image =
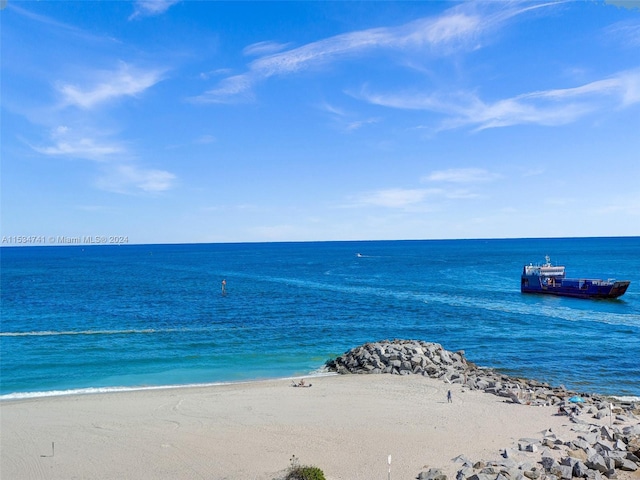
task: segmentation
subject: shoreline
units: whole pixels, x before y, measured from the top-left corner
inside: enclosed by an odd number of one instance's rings
[[[456,478],[462,459],[487,462],[505,460],[500,452],[511,451],[511,459],[536,464],[541,453],[520,451],[518,445],[524,439],[531,443],[549,431],[563,440],[577,437],[574,418],[558,414],[555,406],[533,406],[514,404],[498,396],[418,375],[351,375],[304,376],[312,388],[291,388],[293,378],[186,387],[20,399],[0,403],[2,430],[2,475],[12,478],[194,478],[274,480],[282,477],[292,457],[323,470],[327,480],[364,480],[387,475],[387,455],[392,455],[392,478],[410,479],[431,468],[439,469],[450,479]],[[592,419],[585,413],[577,416],[602,426],[608,426],[612,418]],[[637,480],[638,472],[619,472],[619,480]],[[447,391],[452,390],[452,403],[447,402]]]
[[[342,355],[329,360],[319,367],[305,374],[300,374],[271,377],[265,377],[237,380],[228,380],[179,384],[151,385],[125,385],[94,387],[84,387],[59,390],[51,390],[15,392],[0,395],[0,405],[7,402],[30,399],[61,397],[80,395],[96,395],[144,391],[165,390],[174,390],[196,388],[204,388],[228,385],[238,385],[274,381],[289,381],[302,378],[311,378],[340,375],[336,370],[332,370],[328,365],[348,355],[352,355],[356,350],[379,342],[371,342],[354,348],[346,352]],[[544,382],[530,378],[512,377],[493,367],[485,367],[468,362],[465,357],[464,362],[481,372],[493,373],[511,380],[549,385]],[[621,403],[640,403],[640,395],[629,395],[605,394],[596,391],[580,393],[584,395],[613,399]],[[405,341],[395,340],[392,342],[404,342],[409,343],[414,341]],[[564,386],[548,386],[552,388],[564,388]],[[363,373],[363,371],[357,372],[356,369],[350,373]],[[446,351],[451,356],[454,352]],[[461,351],[463,358],[465,351]],[[440,348],[440,344],[434,344]]]
[[[184,384],[150,385],[127,386],[88,387],[62,390],[17,392],[0,395],[0,405],[9,402],[26,400],[74,396],[97,395],[164,390],[176,390],[198,388],[211,388],[228,385],[241,385],[277,381],[289,381],[314,378],[341,375],[336,372],[316,370],[307,374],[279,377],[259,378],[247,380],[227,381]],[[589,392],[589,395],[613,399],[621,403],[640,403],[640,395],[609,395],[596,392]],[[499,370],[488,367],[478,367],[490,371],[500,373]]]
[[[202,388],[212,388],[229,385],[246,385],[257,384],[265,382],[286,381],[290,381],[302,379],[311,379],[332,376],[338,376],[338,373],[326,373],[324,374],[312,374],[270,378],[222,382],[146,386],[92,387],[64,390],[40,391],[18,392],[2,395],[0,395],[0,406],[6,403],[20,401],[64,397],[143,392],[150,391],[175,390]],[[605,398],[609,398],[623,404],[640,403],[640,396],[620,395],[606,395],[593,392],[589,395],[593,395]]]
[[[260,378],[245,380],[212,382],[185,384],[152,385],[126,386],[90,387],[64,390],[39,391],[17,392],[0,395],[0,405],[6,402],[20,401],[25,400],[63,397],[72,396],[98,395],[165,390],[174,390],[198,388],[211,388],[228,385],[240,385],[274,381],[291,381],[295,380],[328,376],[335,376],[340,374],[331,372],[311,373],[305,375],[300,375],[280,377]]]
[[[241,385],[275,381],[293,381],[295,380],[339,375],[338,373],[325,371],[323,372],[312,372],[308,374],[279,377],[259,378],[247,380],[227,381],[184,384],[151,385],[125,386],[90,387],[62,390],[17,392],[0,395],[0,405],[9,402],[73,396],[78,396],[112,394],[135,392],[141,392],[163,390],[176,390],[198,388],[213,388],[228,385]]]

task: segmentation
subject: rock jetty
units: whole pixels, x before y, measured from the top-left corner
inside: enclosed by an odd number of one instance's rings
[[[440,344],[414,340],[384,340],[359,346],[326,363],[327,370],[342,374],[377,374],[420,375],[435,378],[473,390],[479,390],[502,397],[508,402],[536,406],[558,406],[558,414],[566,414],[573,424],[574,438],[559,438],[550,429],[537,439],[521,439],[516,448],[504,448],[497,460],[473,460],[460,456],[452,460],[460,465],[455,480],[569,480],[576,478],[595,480],[631,478],[630,472],[640,473],[640,404],[631,402],[623,403],[600,395],[571,392],[561,386],[553,387],[546,383],[520,378],[512,378],[494,370],[479,367],[466,359],[464,351],[451,352],[444,349]],[[447,480],[446,475],[437,467],[418,473],[418,480]],[[526,461],[515,460],[524,456]]]

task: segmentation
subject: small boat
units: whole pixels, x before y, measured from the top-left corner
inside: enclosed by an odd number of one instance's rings
[[[524,266],[521,278],[521,292],[547,294],[580,298],[617,298],[624,294],[630,285],[630,281],[619,281],[612,279],[604,280],[600,279],[566,278],[565,266],[552,266],[548,254],[545,258],[546,262],[543,266],[530,264]]]

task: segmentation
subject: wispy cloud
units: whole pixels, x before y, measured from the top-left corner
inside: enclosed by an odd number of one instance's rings
[[[339,117],[343,117],[347,115],[347,112],[343,109],[336,106],[332,104],[326,103],[328,102],[324,102],[319,105],[318,106],[319,109],[332,115]]]
[[[50,133],[50,144],[45,146],[31,146],[33,150],[43,155],[58,158],[82,160],[87,160],[99,163],[102,173],[96,185],[101,189],[117,193],[133,193],[137,192],[156,193],[171,189],[175,185],[176,175],[164,170],[143,168],[135,165],[135,157],[125,145],[109,140],[108,134],[101,135],[96,132],[77,132],[65,126],[59,126]]]
[[[134,165],[114,165],[106,169],[104,175],[98,180],[97,185],[101,189],[117,193],[132,193],[141,191],[147,193],[159,193],[173,188],[176,178],[174,174],[164,170],[140,168]]]
[[[444,191],[443,197],[448,199],[461,200],[476,199],[482,197],[483,195],[469,189],[456,188],[450,189]]]
[[[427,189],[408,189],[394,188],[392,189],[387,189],[366,193],[361,195],[356,198],[356,204],[363,205],[378,206],[390,208],[401,208],[422,203],[428,196],[438,192]]]
[[[394,51],[410,54],[419,52],[430,57],[445,56],[454,53],[472,51],[482,47],[491,33],[514,18],[529,12],[555,6],[562,2],[535,3],[505,2],[482,4],[465,2],[449,9],[437,16],[423,18],[395,27],[381,27],[345,33],[275,53],[270,52],[287,47],[282,43],[261,42],[247,46],[245,54],[264,55],[248,64],[246,72],[229,76],[223,79],[214,87],[192,100],[207,103],[234,103],[254,100],[253,88],[259,83],[272,77],[290,75],[348,59],[353,60],[364,54]],[[467,127],[476,131],[524,124],[553,126],[569,124],[596,112],[628,107],[640,101],[640,70],[630,70],[570,88],[541,90],[499,99],[486,99],[477,89],[437,88],[420,91],[416,89],[390,92],[377,92],[369,85],[351,96],[373,105],[392,108],[436,113],[443,116],[433,129],[437,131]],[[355,130],[367,124],[378,122],[381,118],[369,116],[365,119],[341,120],[346,131]],[[626,35],[633,39],[637,37],[637,26],[625,24]]]
[[[34,150],[45,155],[64,156],[79,158],[98,159],[102,159],[108,156],[120,153],[123,151],[118,145],[100,144],[94,140],[89,138],[81,138],[74,142],[64,141],[57,142],[53,145],[42,147],[34,147]]]
[[[636,20],[635,22],[630,21],[618,22],[608,27],[606,30],[607,35],[616,40],[617,43],[628,46],[630,48],[637,48],[640,44],[640,21]]]
[[[171,6],[179,2],[181,0],[136,0],[134,8],[134,12],[130,15],[129,20],[131,20],[140,17],[160,15],[167,11]]]
[[[318,109],[328,114],[337,126],[337,128],[343,131],[350,132],[358,130],[366,126],[376,124],[382,121],[382,117],[355,118],[359,115],[348,112],[343,109],[325,102],[323,102],[317,106]]]
[[[205,72],[201,72],[198,76],[201,80],[207,80],[214,76],[218,77],[232,74],[232,70],[227,68],[222,68],[224,69],[216,69],[209,71]]]
[[[397,27],[383,27],[345,33],[281,52],[264,56],[249,64],[247,72],[225,79],[216,87],[195,98],[198,102],[225,103],[246,99],[246,94],[256,83],[275,76],[292,74],[376,50],[421,50],[428,49],[432,55],[446,55],[456,51],[477,48],[481,35],[507,19],[533,8],[541,8],[549,4],[542,4],[526,8],[501,8],[498,13],[484,14],[477,6],[464,3],[452,8],[438,16],[419,19]],[[248,46],[247,51],[253,53],[260,53],[260,48],[276,46],[268,41]]]
[[[207,103],[235,103],[254,99],[251,89],[256,80],[248,75],[236,75],[222,80],[217,87],[208,91],[204,95],[193,98],[193,101]]]
[[[440,129],[450,129],[470,126],[478,130],[522,124],[533,124],[550,126],[567,124],[595,112],[627,107],[640,102],[640,69],[616,73],[610,77],[572,88],[537,91],[491,102],[482,101],[474,92],[430,92],[420,95],[413,92],[402,94],[395,93],[387,95],[362,92],[360,98],[377,105],[400,109],[422,110],[440,113],[446,117],[442,122]]]
[[[29,119],[38,126],[48,128],[41,140],[23,140],[34,152],[52,159],[92,162],[99,177],[98,186],[107,190],[124,193],[142,192],[149,193],[162,192],[174,186],[176,177],[173,173],[160,169],[139,167],[137,156],[130,143],[120,139],[117,131],[99,126],[102,117],[94,112],[95,108],[119,100],[138,96],[162,80],[164,70],[145,68],[123,62],[117,63],[114,68],[99,70],[84,66],[93,61],[93,57],[74,69],[72,55],[65,61],[58,62],[67,73],[60,75],[58,69],[52,69],[50,75],[60,78],[65,74],[67,79],[49,83],[57,99],[54,105],[47,107],[42,105],[37,108],[41,115],[29,115]],[[19,14],[51,29],[90,41],[94,45],[99,41],[113,42],[113,38],[93,36],[75,27],[64,24],[45,16],[34,14],[26,10],[16,7]],[[173,2],[153,2],[146,7],[139,1],[139,8],[160,12]],[[100,61],[100,49],[95,50],[95,62]],[[70,77],[72,71],[78,72],[75,77]],[[67,34],[67,43],[73,44]],[[88,46],[85,41],[83,48]]]
[[[432,19],[421,19],[399,27],[391,28],[376,28],[343,34],[309,44],[281,53],[264,57],[253,62],[250,67],[253,73],[265,78],[273,76],[294,73],[324,63],[338,60],[347,56],[376,49],[398,49],[451,43],[456,41],[460,42],[476,33],[480,22],[480,17],[465,14],[451,13],[440,18]]]
[[[422,188],[389,188],[360,194],[352,198],[348,205],[350,207],[381,207],[395,209],[415,209],[425,207],[426,200],[432,197],[439,197],[444,192],[440,189]]]
[[[144,70],[122,63],[113,71],[104,71],[92,72],[88,75],[93,78],[89,86],[82,87],[67,83],[60,83],[57,88],[62,95],[64,104],[75,106],[85,109],[89,109],[105,102],[125,96],[136,96],[157,83],[161,80],[162,72],[158,70]]]
[[[107,140],[101,135],[96,132],[77,132],[65,126],[59,126],[50,131],[50,144],[42,146],[30,145],[33,150],[44,155],[50,156],[89,160],[102,162],[114,158],[115,155],[121,155],[126,152],[126,148],[119,143]]]
[[[267,41],[263,41],[248,46],[243,49],[243,54],[249,56],[260,56],[273,54],[281,51],[287,48],[290,45],[286,43],[282,43]]]
[[[371,117],[366,119],[349,122],[346,126],[346,131],[353,131],[358,130],[366,125],[370,125],[375,124],[381,121],[381,117]]]
[[[105,41],[112,42],[115,40],[111,37],[107,37],[94,34],[69,24],[58,21],[51,17],[34,13],[31,11],[17,6],[17,2],[8,3],[8,8],[13,12],[47,27],[53,30],[63,31],[75,37],[84,41],[97,42],[103,42]]]
[[[424,182],[440,182],[463,183],[475,183],[492,181],[500,177],[498,174],[492,173],[484,169],[474,168],[460,168],[458,169],[451,169],[435,171],[426,176],[421,180]]]
[[[578,87],[534,92],[495,102],[491,104],[476,103],[469,111],[465,118],[457,119],[464,124],[474,124],[480,129],[508,126],[519,124],[560,125],[569,123],[597,111],[607,111],[613,108],[623,108],[640,102],[640,69],[619,73],[609,78],[592,82]]]
[[[479,193],[467,187],[465,185],[471,185],[489,182],[499,179],[501,175],[478,168],[459,168],[434,171],[419,180],[423,183],[439,184],[435,186],[420,188],[391,188],[362,193],[353,197],[348,206],[353,207],[363,207],[370,206],[417,211],[432,210],[441,200],[465,200],[474,199],[484,196]],[[462,183],[466,187],[460,187]]]

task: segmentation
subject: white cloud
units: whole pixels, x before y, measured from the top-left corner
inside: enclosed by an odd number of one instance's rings
[[[107,171],[106,175],[98,180],[98,187],[108,191],[119,193],[129,193],[140,191],[147,193],[157,193],[171,189],[174,185],[176,179],[175,175],[167,171],[154,169],[146,169],[131,165],[121,165],[111,166]]]
[[[347,115],[347,113],[342,109],[326,102],[324,102],[318,106],[319,109],[323,111],[339,117],[342,117]]]
[[[358,130],[366,126],[378,123],[384,120],[380,117],[370,117],[362,119],[354,119],[355,115],[326,102],[321,103],[323,104],[319,104],[317,108],[324,112],[329,114],[334,122],[337,124],[337,128],[347,132],[350,132]]]
[[[421,203],[429,196],[440,192],[439,190],[425,189],[410,189],[394,188],[392,189],[386,189],[363,194],[356,198],[355,204],[359,206],[378,206],[390,208],[403,208]]]
[[[640,22],[636,21],[634,22],[627,21],[623,22],[619,22],[610,26],[606,31],[607,34],[615,39],[617,43],[633,48],[640,46]]]
[[[484,196],[467,188],[460,188],[457,184],[475,184],[489,182],[498,179],[500,175],[492,173],[484,169],[474,168],[461,168],[435,171],[421,179],[422,182],[441,183],[447,187],[415,188],[392,188],[363,193],[354,197],[349,206],[354,207],[372,206],[416,211],[433,210],[435,203],[444,200],[466,200],[480,198]]]
[[[87,138],[81,138],[73,142],[65,141],[61,141],[46,147],[32,147],[37,151],[45,155],[60,156],[65,156],[90,159],[95,160],[104,158],[104,157],[123,152],[123,150],[120,146],[114,145],[96,143],[93,139]]]
[[[78,133],[66,126],[63,125],[53,128],[50,134],[51,140],[51,144],[47,146],[37,146],[31,145],[31,148],[41,154],[49,156],[66,157],[96,161],[105,161],[113,158],[117,155],[122,155],[126,153],[126,148],[122,145],[115,142],[106,141],[101,138],[103,136],[94,132],[92,134],[85,132]]]
[[[124,96],[136,96],[157,83],[161,80],[161,72],[157,70],[146,70],[138,69],[123,63],[114,71],[107,71],[95,72],[91,75],[95,77],[92,85],[83,87],[66,83],[58,85],[58,90],[62,95],[65,104],[79,107],[84,109],[88,109],[105,102]]]
[[[485,105],[478,103],[470,109],[466,119],[461,119],[464,123],[475,124],[481,129],[520,124],[559,125],[570,123],[597,111],[605,112],[615,108],[623,108],[640,102],[640,69],[638,70],[621,72],[609,78],[596,81],[577,87],[534,92],[499,101],[492,104]]]
[[[279,53],[267,55],[250,63],[247,72],[222,81],[220,85],[195,98],[198,102],[227,103],[234,101],[230,97],[245,93],[259,81],[278,75],[292,74],[307,69],[354,56],[377,49],[394,50],[421,49],[428,48],[433,55],[446,55],[461,49],[474,49],[478,47],[479,37],[510,17],[534,8],[540,8],[551,4],[544,4],[518,9],[501,5],[498,14],[483,14],[478,5],[465,3],[448,10],[439,16],[419,19],[397,27],[383,27],[345,33],[311,43]],[[259,53],[261,47],[282,46],[268,42],[263,42],[247,47],[246,52]]]
[[[453,115],[453,114],[462,115],[467,113],[471,107],[477,104],[479,108],[482,104],[472,92],[450,91],[436,91],[430,92],[408,91],[393,93],[371,93],[366,86],[360,93],[353,95],[359,99],[375,105],[406,110],[424,110]]]
[[[255,80],[249,75],[236,75],[225,79],[221,81],[218,87],[208,91],[203,95],[192,100],[209,103],[235,103],[241,101],[252,100],[253,96],[250,90]]]
[[[445,192],[444,196],[449,199],[459,199],[463,200],[480,198],[484,196],[474,192],[467,189],[452,189],[454,190],[449,190]]]
[[[94,33],[83,30],[73,25],[64,23],[44,15],[33,13],[32,11],[19,7],[17,2],[11,2],[10,7],[11,11],[47,27],[68,33],[80,39],[84,42],[105,42],[103,41],[113,42],[113,38],[94,34]],[[76,39],[69,41],[78,41]],[[2,0],[7,4],[6,0]]]
[[[198,75],[200,79],[204,80],[208,80],[210,78],[214,76],[219,76],[230,75],[232,72],[232,70],[227,68],[222,68],[224,69],[215,69],[211,71],[206,72],[202,72]]]
[[[583,98],[591,96],[610,96],[619,97],[626,103],[635,103],[640,101],[640,70],[620,72],[616,75],[609,78],[589,83],[578,87],[562,89],[556,89],[525,94],[515,98],[520,99],[539,99],[562,100],[566,99]]]
[[[640,103],[640,69],[620,72],[610,77],[572,88],[537,91],[491,102],[484,102],[473,92],[430,92],[419,94],[415,92],[384,94],[373,94],[363,91],[359,98],[377,105],[400,109],[422,110],[440,113],[446,117],[440,128],[444,130],[472,126],[479,130],[523,124],[535,124],[549,126],[567,124],[598,111],[606,112],[616,108],[623,108]]]
[[[266,41],[262,41],[248,46],[243,49],[243,54],[249,56],[254,56],[269,55],[283,50],[288,47],[289,44]]]
[[[382,120],[378,117],[375,117],[366,119],[363,120],[353,121],[347,124],[346,129],[348,131],[354,131],[359,129],[367,125],[375,124],[381,121]]]
[[[86,132],[78,133],[66,126],[58,126],[51,131],[52,145],[39,147],[32,146],[33,150],[44,155],[55,157],[95,161],[102,165],[101,169],[106,173],[97,182],[98,188],[117,193],[129,193],[138,192],[153,193],[165,191],[173,187],[177,176],[167,171],[155,169],[147,169],[136,166],[133,162],[132,155],[125,146],[104,140],[94,133],[94,137],[90,137]]]
[[[179,2],[181,0],[137,0],[135,3],[135,7],[134,11],[129,18],[129,20],[143,16],[153,16],[162,14],[168,10],[173,5]]]
[[[499,175],[491,173],[484,169],[474,168],[462,168],[458,169],[451,169],[435,171],[423,178],[423,181],[443,182],[462,183],[475,183],[492,181],[500,177]]]

